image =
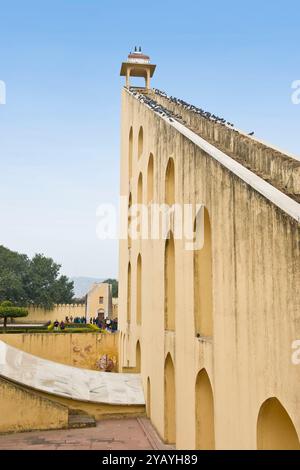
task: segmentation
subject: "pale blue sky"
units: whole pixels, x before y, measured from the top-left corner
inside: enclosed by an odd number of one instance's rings
[[[65,0],[14,0],[0,2],[0,80],[5,80],[7,88],[7,104],[0,107],[0,161],[1,165],[0,208],[1,223],[0,244],[31,255],[39,251],[63,264],[63,271],[68,275],[105,277],[118,275],[118,242],[100,242],[96,236],[96,207],[102,202],[117,203],[119,190],[119,147],[120,91],[123,81],[119,76],[120,65],[134,45],[141,45],[157,65],[153,86],[225,117],[246,131],[255,130],[256,135],[288,151],[300,154],[299,130],[300,106],[293,105],[291,99],[291,82],[300,78],[299,55],[300,34],[299,21],[300,7],[297,1],[186,1],[171,0],[144,2],[139,1]]]

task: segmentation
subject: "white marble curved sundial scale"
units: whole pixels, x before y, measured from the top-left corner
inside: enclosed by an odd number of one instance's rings
[[[145,401],[142,386],[140,374],[127,374],[121,373],[101,372],[77,368],[46,360],[24,352],[8,345],[0,340],[0,376],[11,380],[25,386],[51,394],[69,398],[76,400],[99,403],[121,405],[144,405]]]

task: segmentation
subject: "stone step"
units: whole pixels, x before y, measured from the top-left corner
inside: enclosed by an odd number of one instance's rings
[[[71,428],[81,428],[94,427],[96,426],[96,422],[93,416],[90,415],[85,412],[86,411],[74,409],[69,409],[68,427]]]

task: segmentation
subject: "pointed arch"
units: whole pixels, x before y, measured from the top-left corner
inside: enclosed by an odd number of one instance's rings
[[[142,320],[142,261],[141,254],[139,254],[137,260],[136,282],[136,321],[138,325],[140,325]]]
[[[170,232],[169,237],[166,241],[165,245],[164,266],[164,299],[165,297],[164,306],[165,330],[169,330],[174,331],[175,329],[175,247],[174,240],[172,232]]]
[[[131,264],[129,261],[128,265],[127,276],[127,323],[130,323],[131,321]]]
[[[154,193],[154,160],[153,155],[154,154],[150,153],[148,162],[147,173],[147,202],[148,204],[152,202]]]
[[[132,176],[132,169],[133,151],[133,130],[132,125],[129,132],[129,141],[128,160],[128,174],[129,180]]]
[[[131,231],[131,223],[132,219],[131,215],[132,203],[132,195],[130,192],[128,202],[128,248],[131,248],[132,244]]]
[[[176,401],[175,378],[175,370],[173,362],[169,352],[165,360],[164,371],[164,438],[167,443],[174,444],[176,441]]]
[[[194,280],[194,313],[195,335],[198,336],[213,336],[213,306],[212,283],[212,239],[210,218],[207,208],[203,206],[197,215],[195,221],[194,230],[196,234],[196,240],[203,238],[203,246],[194,250],[193,258]],[[200,236],[198,232],[202,230],[203,237]],[[203,211],[201,215],[200,211]]]
[[[151,419],[151,383],[150,378],[148,375],[147,382],[147,396],[146,409],[147,417]]]
[[[294,425],[287,411],[276,397],[271,397],[263,403],[260,409],[257,422],[257,448],[260,450],[300,450],[299,438]]]
[[[144,138],[143,133],[143,128],[141,125],[139,130],[138,137],[138,159],[140,159],[143,153]]]
[[[141,371],[141,349],[139,339],[136,344],[136,373],[140,373]]]
[[[138,204],[142,204],[143,202],[143,176],[141,172],[140,173],[138,179],[137,196],[137,202]]]
[[[165,203],[171,206],[171,205],[175,204],[175,167],[173,158],[169,158],[166,170],[165,179]]]
[[[195,433],[196,440],[195,447],[196,449],[205,450],[211,450],[215,449],[214,415],[214,402],[213,393],[209,377],[205,369],[202,369],[198,374],[196,379],[195,392]]]

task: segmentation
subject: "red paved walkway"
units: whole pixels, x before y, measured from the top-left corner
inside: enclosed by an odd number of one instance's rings
[[[98,422],[96,427],[92,428],[51,431],[38,431],[14,434],[0,435],[0,450],[81,450],[89,449],[100,450],[131,450],[166,449],[170,447],[164,445],[151,425],[148,419],[144,418],[130,419],[125,418],[121,419],[115,419],[105,420]]]

